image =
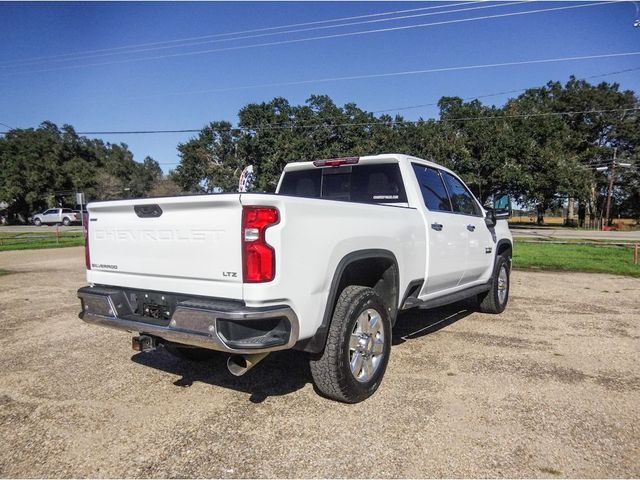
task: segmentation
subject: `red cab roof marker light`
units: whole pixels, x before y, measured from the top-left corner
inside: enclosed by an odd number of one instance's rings
[[[313,165],[316,167],[336,167],[344,165],[353,165],[359,163],[359,157],[342,157],[344,158],[327,159],[317,160],[313,161]]]

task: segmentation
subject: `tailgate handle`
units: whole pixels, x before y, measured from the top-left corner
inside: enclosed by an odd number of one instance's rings
[[[135,205],[134,210],[137,216],[141,218],[146,218],[150,217],[153,218],[160,217],[163,212],[159,205],[155,204],[150,204],[146,205]]]

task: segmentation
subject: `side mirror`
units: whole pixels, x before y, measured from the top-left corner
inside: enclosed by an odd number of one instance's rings
[[[493,208],[494,213],[496,219],[506,219],[511,218],[512,214],[512,208],[511,201],[510,197],[506,194],[500,194],[494,195]]]
[[[509,196],[505,194],[497,194],[493,196],[493,200],[490,207],[487,208],[487,214],[485,218],[485,222],[489,228],[496,226],[497,220],[504,219],[509,219],[512,215],[512,211],[511,200]]]

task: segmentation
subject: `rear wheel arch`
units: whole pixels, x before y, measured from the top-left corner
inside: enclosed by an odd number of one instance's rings
[[[324,349],[331,321],[337,301],[342,291],[350,285],[357,285],[371,288],[382,298],[393,325],[398,311],[399,289],[399,270],[396,257],[391,251],[382,249],[368,249],[352,252],[343,257],[336,268],[331,282],[323,316],[323,320],[315,335],[309,339],[301,341],[295,348],[313,353],[319,353]]]

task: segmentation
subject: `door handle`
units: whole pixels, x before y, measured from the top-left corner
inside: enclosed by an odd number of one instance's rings
[[[443,225],[438,223],[432,223],[431,226],[431,228],[437,231],[441,231],[443,229]]]
[[[473,232],[475,230],[475,226],[471,224],[470,224],[465,228],[471,232]]]

